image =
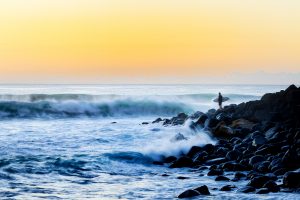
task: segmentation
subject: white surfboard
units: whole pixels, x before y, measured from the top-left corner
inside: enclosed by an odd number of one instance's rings
[[[222,100],[222,102],[228,101],[229,99],[229,97],[223,97]],[[214,102],[218,102],[218,97],[213,100]]]

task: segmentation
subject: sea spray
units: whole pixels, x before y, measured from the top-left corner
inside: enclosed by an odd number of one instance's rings
[[[203,146],[206,144],[214,144],[217,142],[209,136],[204,130],[194,130],[190,128],[191,120],[185,122],[184,126],[178,126],[168,127],[161,130],[156,140],[149,142],[149,145],[142,149],[143,154],[148,156],[155,160],[160,161],[163,157],[174,156],[180,156],[181,154],[185,154],[189,151],[192,146]],[[177,139],[179,134],[181,139]]]

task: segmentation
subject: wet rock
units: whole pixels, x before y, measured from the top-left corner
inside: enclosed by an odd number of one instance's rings
[[[216,127],[219,122],[220,121],[214,118],[210,118],[212,119],[207,119],[205,122],[205,127],[211,128]]]
[[[197,125],[204,126],[205,122],[208,118],[208,117],[205,113],[203,116],[202,114],[196,122]]]
[[[164,120],[160,119],[162,118],[158,118],[151,123],[158,123]]]
[[[223,175],[224,171],[223,173],[223,170],[217,169],[211,169],[208,173],[207,175],[210,176],[216,176]]]
[[[283,184],[285,187],[294,188],[299,188],[300,186],[300,172],[298,171],[292,171],[285,173],[283,177]]]
[[[227,185],[223,186],[220,190],[221,191],[230,191],[234,188],[237,188],[233,185]]]
[[[260,155],[256,155],[252,157],[251,157],[249,161],[249,165],[253,166],[252,167],[256,165],[258,163],[265,161],[265,157]]]
[[[205,144],[207,145],[203,146],[203,151],[205,151],[210,154],[213,153],[215,148],[214,149],[214,145],[210,144]]]
[[[182,134],[181,133],[177,133],[172,139],[171,137],[171,142],[175,142],[189,139]]]
[[[199,118],[203,115],[205,115],[203,114],[205,113],[198,111],[189,116],[190,119],[194,120]]]
[[[221,168],[227,171],[243,171],[248,170],[248,167],[242,164],[238,163],[234,162],[236,161],[230,161],[232,162],[227,162],[222,165]]]
[[[255,192],[256,189],[254,187],[250,186],[246,186],[238,190],[238,192],[246,193]]]
[[[180,125],[184,124],[185,120],[186,121],[188,117],[189,116],[184,113],[179,113],[177,116],[172,118],[170,123],[173,125]]]
[[[234,134],[234,132],[232,128],[228,126],[221,124],[221,125],[219,124],[216,128],[215,130],[214,128],[213,134],[215,137],[219,137],[224,138],[232,137]]]
[[[224,176],[220,175],[219,177],[218,175],[215,179],[215,181],[229,181],[230,179]]]
[[[236,119],[238,120],[234,120],[231,125],[234,128],[241,128],[245,129],[252,130],[255,124],[254,123],[249,121],[245,119]]]
[[[280,191],[280,187],[277,185],[275,181],[271,180],[270,180],[262,186],[264,187],[262,188],[267,188],[272,192],[279,192]]]
[[[189,177],[179,176],[176,178],[182,180],[189,179]]]
[[[148,122],[142,122],[142,125],[148,125],[150,123]]]
[[[194,197],[200,195],[200,193],[198,191],[189,189],[190,190],[187,190],[182,193],[177,197],[179,198],[187,198]]]
[[[271,191],[267,188],[263,188],[259,189],[256,193],[257,194],[266,194],[270,192]]]
[[[202,147],[196,146],[192,146],[192,147],[187,154],[188,157],[193,158],[194,158],[195,155],[202,151]]]
[[[229,151],[226,155],[226,159],[231,160],[238,160],[239,157],[241,153],[236,150],[233,150]]]
[[[197,154],[196,155],[195,157],[194,155],[194,162],[198,161],[199,162],[201,163],[205,161],[206,159],[207,161],[208,153],[205,151],[203,151]]]
[[[265,137],[261,136],[258,136],[253,139],[252,145],[257,147],[258,146],[265,144],[267,141]]]
[[[178,159],[174,156],[168,156],[170,157],[166,157],[164,160],[165,163],[171,163],[177,160]]]
[[[248,178],[247,177],[244,173],[240,172],[236,172],[233,179],[231,180],[234,181],[238,181],[244,179]]]
[[[170,166],[170,168],[177,168],[188,167],[192,167],[193,165],[193,160],[191,158],[184,156],[182,157],[181,157],[177,160],[173,162]]]
[[[193,190],[196,190],[198,192],[202,195],[210,195],[210,193],[208,187],[205,185],[198,187]]]
[[[266,184],[269,180],[273,180],[268,176],[260,176],[252,178],[248,184],[246,185],[251,186],[257,188],[262,188],[264,184]]]

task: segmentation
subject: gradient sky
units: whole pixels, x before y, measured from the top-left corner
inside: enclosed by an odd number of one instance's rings
[[[130,83],[139,82],[187,82],[216,81],[209,77],[239,77],[238,82],[243,82],[240,74],[261,74],[274,74],[280,79],[282,72],[300,79],[300,0],[164,0],[25,0],[0,0],[0,74],[1,82],[17,83],[52,82],[106,83],[122,81]],[[288,83],[289,77],[281,80],[274,80],[274,83]],[[258,82],[253,78],[253,84]],[[266,82],[273,83],[273,79]]]

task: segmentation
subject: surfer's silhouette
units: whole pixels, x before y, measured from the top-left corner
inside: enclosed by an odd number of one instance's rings
[[[222,96],[220,92],[219,91],[218,100],[219,108],[222,109],[223,96]]]

